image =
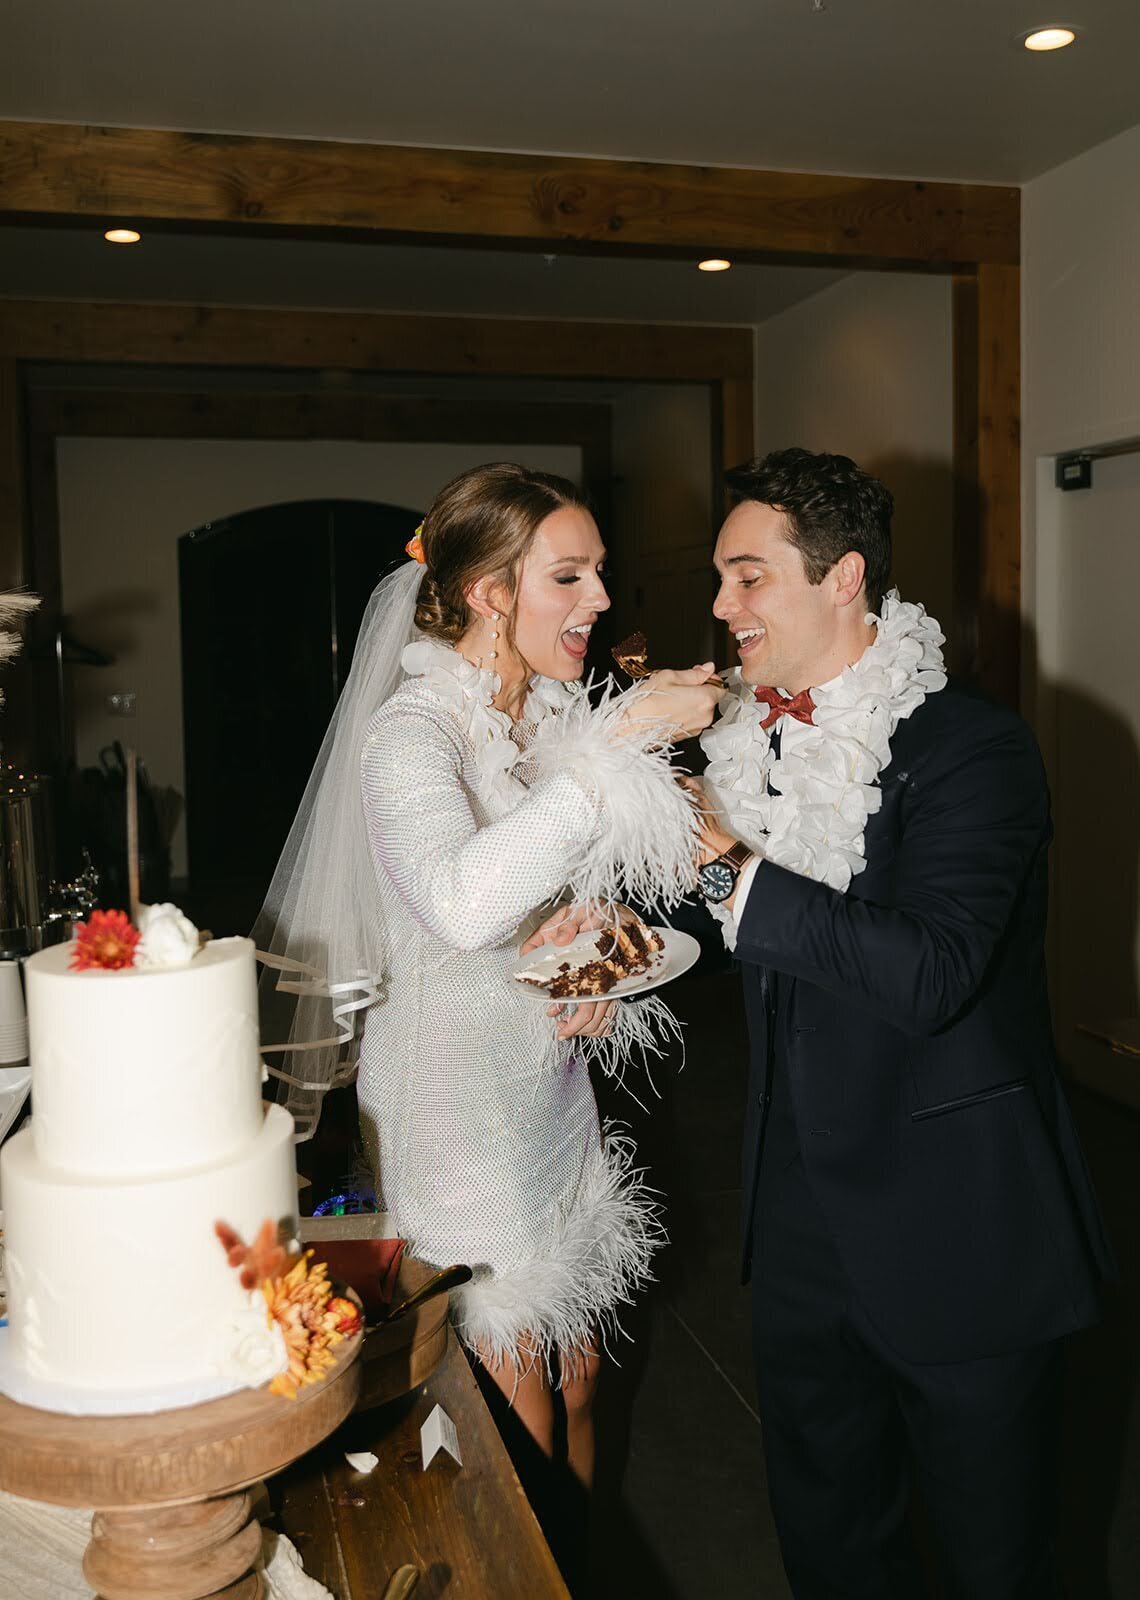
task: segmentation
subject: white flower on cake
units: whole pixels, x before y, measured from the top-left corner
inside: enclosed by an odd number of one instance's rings
[[[182,966],[190,962],[199,949],[199,930],[172,903],[159,903],[140,907],[137,924],[141,936],[136,951],[136,965],[145,968]]]
[[[282,1330],[276,1322],[270,1320],[265,1299],[261,1290],[252,1290],[249,1295],[248,1305],[231,1319],[222,1334],[217,1369],[221,1376],[239,1381],[249,1387],[256,1387],[269,1382],[288,1369],[288,1355]]]

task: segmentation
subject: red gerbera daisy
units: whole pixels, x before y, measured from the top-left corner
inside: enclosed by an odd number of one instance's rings
[[[91,913],[87,921],[75,924],[75,946],[70,965],[75,970],[98,968],[114,970],[132,967],[135,961],[135,950],[140,938],[139,931],[134,927],[126,913],[120,910],[102,911],[97,910]]]

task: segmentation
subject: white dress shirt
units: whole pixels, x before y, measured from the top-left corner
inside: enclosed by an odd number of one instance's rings
[[[764,854],[758,849],[742,871],[739,878],[731,911],[735,925],[739,928],[742,914],[757,871]],[[811,730],[812,725],[804,723],[794,717],[784,714],[773,726],[773,731],[779,729],[781,757],[786,751],[792,750]],[[782,689],[778,692],[790,699]]]

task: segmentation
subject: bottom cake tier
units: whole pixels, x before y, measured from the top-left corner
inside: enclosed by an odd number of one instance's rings
[[[165,1178],[119,1183],[52,1170],[36,1159],[31,1128],[19,1133],[0,1152],[9,1327],[0,1331],[0,1391],[23,1403],[91,1414],[157,1410],[208,1399],[267,1379],[249,1299],[214,1230],[221,1221],[251,1243],[268,1218],[290,1237],[296,1234],[296,1185],[292,1119],[282,1107],[270,1105],[255,1140],[222,1163]]]

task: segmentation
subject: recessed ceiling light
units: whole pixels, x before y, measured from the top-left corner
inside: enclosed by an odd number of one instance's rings
[[[1033,30],[1022,37],[1022,45],[1028,50],[1039,53],[1059,50],[1072,44],[1076,36],[1075,30],[1064,26],[1052,25]]]
[[[141,237],[140,233],[132,229],[126,228],[114,228],[105,231],[104,236],[105,240],[113,244],[133,244],[139,242]]]
[[[704,272],[721,272],[729,269],[732,264],[729,260],[721,258],[709,258],[698,262],[698,269]]]

